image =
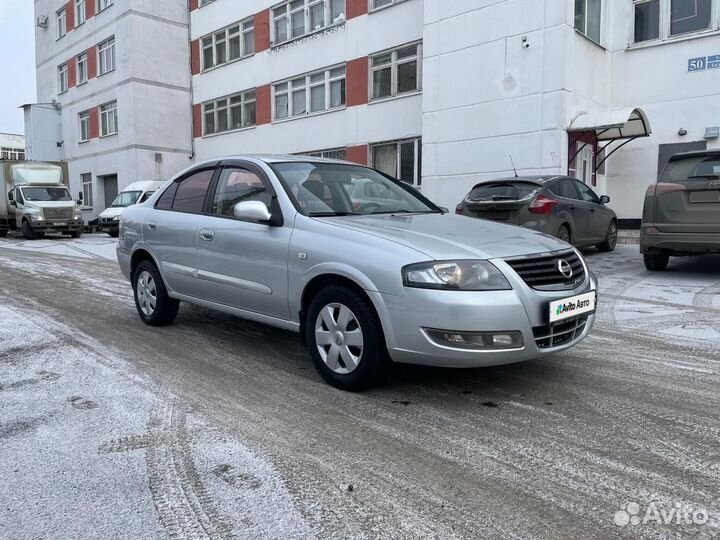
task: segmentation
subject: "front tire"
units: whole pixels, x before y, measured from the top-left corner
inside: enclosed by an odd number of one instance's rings
[[[654,271],[663,271],[667,268],[669,261],[669,255],[666,253],[660,252],[662,253],[645,254],[643,257],[644,264],[647,270]]]
[[[311,302],[305,323],[305,337],[316,368],[324,380],[330,385],[343,390],[355,392],[367,389],[379,380],[386,363],[386,353],[381,325],[368,301],[351,288],[343,286],[329,286],[319,292]]]
[[[119,236],[119,231],[112,231],[107,233],[110,237],[114,238],[118,238]]]
[[[141,320],[151,326],[163,326],[171,324],[176,318],[179,308],[179,302],[169,297],[168,293],[158,269],[153,262],[145,260],[140,262],[135,270],[132,281],[136,308]]]
[[[74,231],[69,233],[72,238],[76,239],[81,237],[82,233],[78,231]]]
[[[5,238],[7,235],[9,231],[6,229],[0,229],[0,238]]]
[[[27,240],[34,240],[38,237],[30,225],[29,221],[26,220],[22,222],[21,230],[23,237]]]
[[[617,243],[618,230],[616,222],[613,220],[608,227],[608,228],[604,242],[596,246],[600,251],[605,252],[610,252],[615,250]]]

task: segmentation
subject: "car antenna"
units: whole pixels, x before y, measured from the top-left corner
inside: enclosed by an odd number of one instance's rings
[[[519,177],[516,169],[514,163],[511,153],[509,156],[514,173],[516,179],[517,178]]]

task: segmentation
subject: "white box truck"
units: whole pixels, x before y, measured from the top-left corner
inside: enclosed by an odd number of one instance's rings
[[[67,163],[63,162],[45,162],[2,160],[0,164],[0,188],[4,189],[0,197],[0,237],[5,237],[9,231],[20,230],[25,238],[30,240],[41,238],[47,233],[55,233],[68,234],[75,238],[79,237],[82,233],[84,225],[80,208],[73,199],[68,188],[69,181]]]

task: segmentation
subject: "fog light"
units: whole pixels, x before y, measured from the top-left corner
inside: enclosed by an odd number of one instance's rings
[[[521,348],[523,345],[522,333],[516,331],[502,332],[465,332],[449,331],[434,329],[423,329],[430,340],[439,346],[470,350],[488,350]]]

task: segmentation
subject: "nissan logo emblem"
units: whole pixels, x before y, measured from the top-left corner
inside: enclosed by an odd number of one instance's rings
[[[557,267],[559,272],[567,279],[569,279],[573,276],[573,272],[572,267],[569,262],[564,259],[560,259],[557,263]]]

